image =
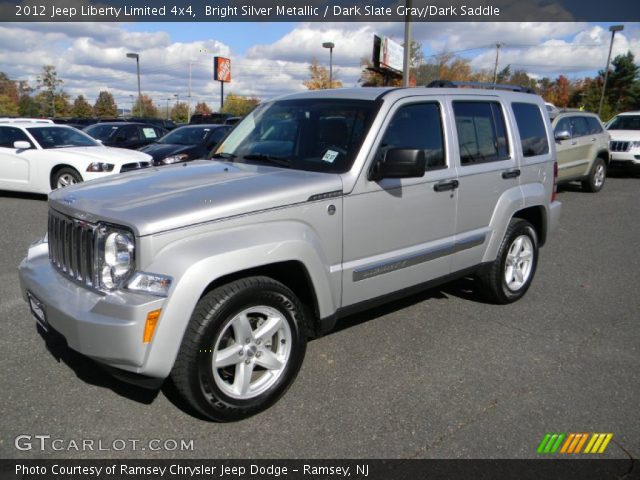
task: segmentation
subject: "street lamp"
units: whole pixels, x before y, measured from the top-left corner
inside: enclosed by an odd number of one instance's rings
[[[136,59],[137,71],[138,95],[140,107],[142,110],[141,86],[140,79],[140,71],[139,54],[137,53],[127,53],[126,56],[128,58],[132,58]]]
[[[332,88],[333,85],[332,80],[332,51],[335,46],[336,45],[332,42],[325,42],[322,44],[323,48],[328,48],[330,51],[330,60],[329,79],[329,88]]]
[[[168,121],[170,117],[169,112],[169,103],[171,99],[172,98],[168,98],[166,99],[167,103],[166,110],[167,111],[166,116],[166,117]]]
[[[131,105],[130,116],[133,116],[133,110],[135,102],[134,101],[134,95],[130,94]]]
[[[602,111],[605,93],[608,76],[609,66],[615,34],[617,31],[621,31],[624,29],[624,25],[613,25],[609,27],[609,31],[611,32],[611,36],[610,47],[608,55],[607,62],[605,66],[605,74],[602,91],[598,112],[598,116],[600,116]]]

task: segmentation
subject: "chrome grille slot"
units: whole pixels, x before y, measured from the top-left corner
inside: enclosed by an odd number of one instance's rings
[[[94,275],[93,261],[94,245],[96,234],[96,225],[66,216],[50,209],[48,222],[49,256],[51,263],[57,270],[73,280],[92,287]]]
[[[610,150],[616,152],[625,152],[629,150],[630,142],[626,141],[611,141],[610,144]]]

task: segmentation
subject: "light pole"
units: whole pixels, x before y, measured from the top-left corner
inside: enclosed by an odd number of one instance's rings
[[[613,25],[609,27],[609,31],[611,32],[611,36],[610,47],[608,55],[607,62],[605,66],[605,73],[602,91],[598,112],[598,116],[600,116],[602,111],[605,93],[606,86],[608,77],[609,66],[615,34],[617,31],[621,31],[624,29],[624,25]]]
[[[171,99],[172,98],[168,98],[166,99],[167,103],[167,107],[166,108],[167,112],[167,116],[166,117],[168,121],[170,117],[169,112],[169,103]]]
[[[332,80],[332,52],[335,45],[333,42],[325,42],[322,44],[323,48],[328,48],[330,51],[330,60],[329,79],[329,88],[332,88],[333,85]]]
[[[131,105],[130,116],[131,118],[133,115],[133,110],[135,102],[134,101],[134,95],[130,94]]]
[[[140,71],[139,54],[137,53],[127,53],[126,56],[128,58],[133,58],[136,60],[137,72],[138,94],[138,96],[140,108],[142,110],[141,86],[140,77]],[[141,111],[141,115],[142,117],[142,113]]]

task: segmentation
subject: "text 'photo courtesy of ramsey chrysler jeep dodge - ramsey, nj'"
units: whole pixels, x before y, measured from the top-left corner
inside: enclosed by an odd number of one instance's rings
[[[244,118],[222,142],[211,159],[147,169],[64,188],[49,195],[48,234],[31,246],[19,269],[22,292],[42,330],[64,338],[73,349],[101,363],[121,379],[157,387],[169,376],[185,401],[204,416],[217,421],[239,420],[260,412],[276,402],[292,383],[303,361],[307,340],[331,330],[341,317],[384,301],[463,276],[474,275],[489,301],[505,304],[522,298],[534,278],[540,249],[558,223],[561,205],[555,198],[557,169],[554,135],[542,98],[517,88],[465,88],[449,83],[445,87],[341,89],[296,93],[263,103]]]

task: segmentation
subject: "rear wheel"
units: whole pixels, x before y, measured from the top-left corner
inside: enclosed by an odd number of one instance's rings
[[[538,244],[536,231],[528,221],[514,217],[509,224],[495,261],[484,271],[478,275],[486,297],[491,301],[502,304],[514,302],[523,296],[529,288],[536,270],[538,257]]]
[[[599,192],[603,188],[606,178],[606,165],[603,159],[597,158],[592,167],[588,178],[582,182],[582,186],[584,190],[594,193]]]
[[[284,285],[268,277],[252,277],[227,284],[210,292],[200,300],[192,316],[171,376],[179,392],[191,406],[212,420],[221,421],[233,421],[248,417],[268,408],[284,394],[296,377],[305,354],[306,342],[302,305],[293,293]]]
[[[52,180],[52,188],[56,189],[82,182],[82,179],[79,173],[74,169],[70,167],[64,167],[57,171]]]

